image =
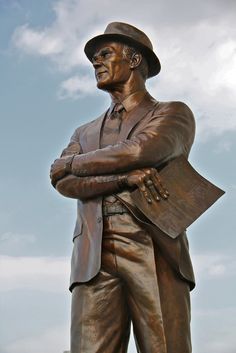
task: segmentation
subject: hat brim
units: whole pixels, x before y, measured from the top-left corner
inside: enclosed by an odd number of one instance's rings
[[[148,67],[148,78],[152,77],[156,75],[160,72],[161,68],[161,65],[159,60],[155,53],[151,50],[151,49],[130,37],[125,35],[112,33],[110,34],[105,34],[99,35],[91,39],[87,42],[85,46],[84,51],[89,60],[92,61],[92,58],[95,52],[97,47],[104,42],[109,41],[121,42],[122,43],[127,44],[136,48],[142,53],[147,61]]]

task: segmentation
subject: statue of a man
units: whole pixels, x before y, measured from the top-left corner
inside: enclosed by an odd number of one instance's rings
[[[71,342],[71,353],[126,353],[127,349],[132,321],[137,350],[141,353],[191,353],[190,322],[190,303],[189,292],[194,286],[194,277],[185,233],[181,233],[176,239],[172,239],[151,223],[148,217],[144,217],[132,200],[132,191],[138,188],[149,204],[157,202],[161,198],[168,198],[168,194],[157,173],[172,160],[182,154],[187,158],[194,139],[195,129],[194,117],[190,109],[183,102],[160,102],[151,97],[145,87],[145,80],[160,73],[160,63],[146,34],[129,24],[115,22],[109,24],[104,33],[91,39],[85,46],[85,52],[94,69],[98,88],[108,92],[111,98],[111,105],[100,117],[76,129],[67,148],[63,151],[61,157],[54,162],[51,169],[51,181],[58,192],[65,196],[78,200],[78,208],[77,221],[74,233],[74,245],[72,257],[71,285],[72,297]]]

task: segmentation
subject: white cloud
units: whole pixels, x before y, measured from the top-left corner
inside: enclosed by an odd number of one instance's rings
[[[0,256],[0,280],[1,284],[0,291],[6,291],[20,289],[30,289],[51,292],[63,292],[68,291],[70,266],[70,261],[68,258],[54,257],[20,257]]]
[[[97,90],[96,88],[95,79],[90,77],[89,75],[79,76],[80,75],[75,75],[66,80],[62,82],[59,89],[58,94],[59,99],[65,99],[67,98],[76,99],[81,96],[86,95],[96,94]]]
[[[32,337],[22,338],[10,344],[4,348],[4,353],[33,353],[31,352],[38,353],[61,353],[65,350],[69,348],[69,322],[67,325],[58,327],[51,328],[47,328],[44,333],[36,335]]]
[[[171,33],[161,33],[161,45],[160,50],[163,63],[163,69],[159,79],[155,81],[150,81],[150,87],[156,97],[161,96],[168,100],[174,97],[187,102],[194,112],[197,120],[197,128],[198,138],[205,139],[212,135],[218,135],[224,132],[236,129],[236,110],[235,106],[236,94],[235,76],[236,74],[236,40],[231,36],[236,34],[236,28],[231,26],[231,24],[219,20],[219,23],[205,22],[190,26],[185,32],[182,28],[176,28],[176,33],[174,37]],[[168,37],[173,37],[168,46]]]
[[[236,73],[236,27],[233,14],[236,2],[228,1],[226,6],[220,1],[201,1],[194,3],[183,0],[175,7],[172,1],[163,1],[157,2],[153,0],[138,6],[134,0],[119,3],[112,1],[102,0],[99,4],[93,0],[57,0],[54,4],[55,20],[48,26],[44,28],[35,28],[25,25],[16,28],[13,37],[14,45],[24,52],[49,58],[61,70],[85,69],[90,64],[83,52],[83,47],[86,41],[94,35],[103,31],[106,24],[113,20],[122,20],[133,24],[143,29],[151,38],[162,63],[162,73],[158,78],[151,81],[149,85],[151,91],[157,99],[178,100],[186,101],[192,108],[197,119],[197,136],[203,140],[236,129],[236,109],[235,105],[236,95],[235,77]],[[91,76],[74,75],[61,83],[58,95],[59,99],[70,98],[79,98],[84,94],[89,94],[95,92]]]
[[[49,34],[46,30],[37,31],[32,29],[27,25],[23,25],[16,30],[14,36],[14,40],[16,45],[31,54],[38,54],[44,56],[56,55],[62,52],[63,48],[63,44],[62,40],[56,35]]]
[[[236,260],[230,256],[225,255],[218,253],[207,253],[205,254],[195,254],[192,256],[195,272],[198,278],[219,278],[217,279],[233,276],[236,274]]]

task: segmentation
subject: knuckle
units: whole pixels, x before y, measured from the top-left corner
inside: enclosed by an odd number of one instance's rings
[[[140,183],[143,182],[145,176],[141,175],[140,175],[138,179]]]

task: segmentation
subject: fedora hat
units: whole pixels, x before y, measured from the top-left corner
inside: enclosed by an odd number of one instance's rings
[[[119,22],[111,22],[106,28],[104,34],[99,35],[94,37],[87,42],[84,49],[86,55],[91,62],[94,54],[98,45],[106,41],[111,41],[120,42],[131,46],[139,50],[146,60],[148,65],[148,78],[156,75],[160,72],[161,66],[158,58],[154,52],[152,44],[150,40],[144,32],[133,26],[125,23]]]

